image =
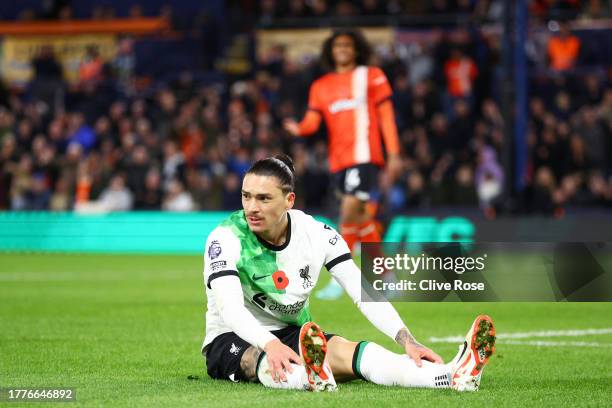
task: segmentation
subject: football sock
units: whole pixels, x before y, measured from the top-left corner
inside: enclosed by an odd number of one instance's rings
[[[381,238],[377,224],[374,218],[360,225],[359,230],[359,238],[362,243],[381,243]],[[377,257],[385,257],[382,245],[368,245],[366,246],[362,245],[362,254],[367,253],[371,260]],[[395,274],[386,268],[383,273],[385,281],[390,282],[396,281]]]
[[[374,219],[371,219],[359,225],[359,242],[381,242],[381,237],[378,231],[376,223]]]
[[[422,360],[422,366],[418,367],[412,359],[404,354],[396,354],[374,343],[360,342],[356,348],[353,360],[353,370],[358,377],[379,385],[411,387],[444,388],[450,388],[450,368],[443,364],[437,364]]]
[[[293,370],[292,374],[285,370],[285,375],[287,379],[286,383],[282,381],[275,382],[271,374],[267,358],[265,356],[264,352],[260,358],[260,359],[257,369],[257,376],[262,385],[272,388],[279,389],[310,390],[310,387],[305,367],[300,364],[291,364]]]
[[[366,202],[365,205],[365,209],[367,214],[373,218],[375,218],[378,212],[379,205],[378,201],[371,199],[372,200]]]
[[[352,252],[356,243],[360,241],[359,234],[359,227],[357,224],[345,223],[340,224],[340,233],[346,242],[348,246],[350,251]]]

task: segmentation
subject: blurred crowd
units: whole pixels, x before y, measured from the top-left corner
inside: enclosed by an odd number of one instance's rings
[[[253,161],[278,153],[290,153],[296,165],[298,206],[313,211],[329,211],[337,207],[327,166],[327,151],[324,128],[311,138],[296,139],[283,132],[281,122],[286,117],[300,118],[306,107],[309,84],[321,73],[315,60],[297,62],[287,58],[284,47],[274,47],[258,60],[252,76],[226,83],[200,83],[187,71],[172,82],[135,86],[133,41],[128,38],[120,40],[114,60],[103,62],[94,47],[88,50],[79,69],[79,84],[67,84],[53,50],[46,47],[32,62],[35,74],[25,94],[16,94],[0,83],[0,209],[98,212],[134,210],[233,210],[241,206],[241,178]],[[399,178],[391,179],[382,171],[376,196],[387,213],[445,205],[481,208],[490,216],[508,203],[510,151],[512,142],[503,137],[507,125],[502,114],[499,66],[501,47],[499,38],[464,29],[449,31],[433,30],[429,40],[377,50],[373,63],[383,68],[394,89],[393,99],[403,155],[403,172]],[[566,205],[612,206],[612,69],[575,70],[580,63],[580,42],[563,25],[536,56],[545,59],[546,73],[532,77],[529,84],[528,167],[525,192],[514,200],[514,210],[560,215]],[[481,2],[433,1],[431,5],[476,6]],[[337,8],[347,2],[291,1],[312,7],[320,3]],[[384,4],[388,2],[364,1],[363,6]],[[273,9],[281,2],[262,1]]]
[[[439,14],[470,16],[481,19],[500,20],[503,16],[504,0],[434,0],[426,2],[419,0],[265,0],[258,1],[230,0],[225,3],[231,13],[240,13],[255,16],[259,25],[273,24],[280,19],[312,19],[340,18],[366,16],[434,15]],[[151,9],[146,3],[132,2],[126,13],[122,16],[109,2],[102,2],[92,7],[86,16],[75,13],[71,0],[46,0],[37,8],[24,8],[18,16],[18,20],[47,20],[51,19],[64,20],[87,17],[95,19],[110,19],[118,17],[128,17],[137,18],[146,16]],[[531,16],[542,18],[558,18],[576,20],[589,20],[611,17],[610,2],[605,0],[528,0],[529,12]],[[159,11],[159,15],[178,18],[184,22],[195,16],[173,16],[172,2],[168,2]],[[77,7],[81,12],[84,7]]]
[[[412,15],[427,14],[448,14],[472,16],[481,19],[498,20],[502,18],[504,5],[502,0],[434,0],[426,2],[415,0],[362,0],[358,1],[340,0],[262,0],[259,4],[258,16],[261,24],[272,24],[280,18],[310,18],[323,19],[331,17],[376,16]],[[604,0],[528,0],[530,15],[544,18],[585,19],[610,18],[610,3]]]

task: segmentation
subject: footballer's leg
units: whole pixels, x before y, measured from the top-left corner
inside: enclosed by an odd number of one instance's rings
[[[285,371],[286,381],[275,381],[269,367],[265,352],[254,346],[250,346],[244,353],[241,359],[240,366],[243,376],[252,382],[259,382],[263,385],[270,388],[285,389],[310,390],[305,367],[299,364],[292,364],[292,372]]]
[[[381,242],[381,232],[379,226],[376,221],[377,204],[371,193],[375,188],[378,183],[378,170],[375,165],[368,163],[347,170],[347,175],[345,180],[349,180],[349,172],[357,172],[357,177],[353,189],[345,184],[345,193],[342,197],[340,213],[341,225],[347,223],[353,227],[356,234],[352,239],[360,243],[376,243]],[[350,242],[346,238],[342,233],[352,253],[355,254]]]
[[[336,381],[329,364],[328,351],[328,337],[315,322],[307,322],[300,328],[298,345],[300,357],[302,358],[306,370],[307,378],[310,390],[319,392],[322,391],[337,391]]]
[[[340,232],[352,253],[355,249],[355,246],[360,240],[361,225],[367,220],[366,203],[355,196],[348,194],[344,194],[341,199],[340,210]]]
[[[241,359],[240,363],[240,367],[244,377],[248,379],[248,381],[254,382],[258,381],[257,374],[257,365],[262,352],[263,351],[258,348],[250,345],[244,353]]]
[[[340,213],[340,233],[347,244],[353,256],[358,251],[356,247],[362,240],[362,230],[369,234],[372,232],[378,233],[375,227],[373,219],[371,222],[374,228],[370,228],[369,221],[366,222],[367,217],[366,206],[365,202],[349,194],[343,194],[341,198]],[[343,293],[342,287],[337,283],[335,279],[331,279],[325,287],[315,294],[318,299],[330,300],[339,299]]]
[[[376,212],[375,211],[376,206],[372,207],[368,205],[372,202],[372,197],[371,193],[378,184],[378,168],[374,165],[370,163],[366,163],[357,166],[354,170],[358,171],[359,179],[358,183],[352,192],[352,202],[350,210],[351,216],[358,226],[358,241],[362,243],[367,242],[381,242],[381,237],[375,219]]]
[[[340,198],[340,227],[339,231],[354,256],[358,252],[357,244],[364,242],[381,242],[380,234],[373,213],[368,212],[368,202],[370,198],[370,191],[376,183],[376,166],[369,164],[347,168],[334,175],[337,192]],[[340,298],[343,292],[342,288],[333,278],[326,286],[314,295],[320,299],[331,300]]]
[[[422,366],[418,367],[415,362],[406,355],[394,353],[372,342],[354,342],[335,336],[328,343],[328,353],[331,369],[337,381],[348,381],[358,378],[377,384],[391,386],[441,388],[450,388],[450,367],[443,364],[437,364],[422,360]]]
[[[360,240],[360,227],[362,224],[366,213],[365,208],[365,203],[354,196],[349,194],[341,194],[340,217],[340,227],[339,232],[347,244],[351,253],[355,254],[355,246]],[[335,279],[331,279],[327,285],[315,294],[318,299],[329,300],[339,299],[343,293],[343,289]]]
[[[327,340],[325,335],[315,323],[309,322],[300,327],[292,326],[273,332],[280,338],[282,343],[300,353],[303,364],[291,364],[291,369],[284,372],[285,381],[275,378],[265,352],[254,346],[248,346],[240,358],[240,373],[239,377],[253,382],[259,381],[263,385],[270,388],[315,391],[336,391],[336,384],[326,359],[327,347]]]
[[[328,341],[328,356],[330,367],[337,382],[344,382],[353,380],[358,378],[355,374],[352,362],[358,342],[350,341],[342,337],[336,335]]]

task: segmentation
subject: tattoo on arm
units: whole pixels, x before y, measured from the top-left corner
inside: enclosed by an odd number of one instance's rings
[[[406,346],[408,344],[413,344],[420,345],[420,343],[418,343],[414,337],[406,327],[400,329],[395,338],[395,340],[398,344],[402,346]]]
[[[249,381],[256,382],[257,380],[257,372],[256,372],[258,360],[262,352],[260,349],[254,346],[249,346],[242,356],[240,363],[240,367],[244,375]]]

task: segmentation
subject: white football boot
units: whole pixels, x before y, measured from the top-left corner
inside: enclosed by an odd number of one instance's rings
[[[337,391],[337,386],[331,370],[326,358],[327,348],[327,341],[323,332],[317,324],[313,322],[309,322],[304,324],[301,328],[299,336],[299,345],[300,357],[303,359],[311,390],[315,392],[326,391]]]
[[[495,338],[495,330],[492,319],[486,315],[481,315],[476,318],[466,336],[464,344],[459,347],[459,352],[449,364],[451,371],[451,388],[460,391],[477,391],[479,388],[481,375],[485,365],[494,351]]]

